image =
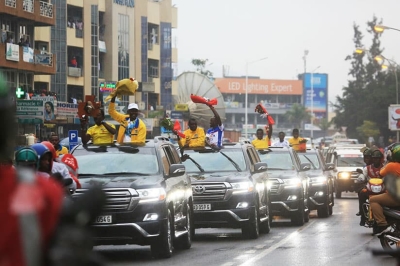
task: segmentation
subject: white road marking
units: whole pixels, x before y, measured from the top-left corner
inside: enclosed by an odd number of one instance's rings
[[[268,244],[269,243],[275,242],[274,241],[276,240],[270,239],[265,241],[263,242]]]
[[[257,256],[253,257],[245,262],[246,263],[241,264],[241,266],[246,266],[255,265],[255,262],[264,257],[278,248],[282,246],[290,240],[298,235],[301,231],[315,223],[315,219],[314,221],[311,221],[294,232],[290,234],[286,237],[277,243],[273,245],[269,248],[258,254]]]
[[[246,254],[253,254],[258,250],[253,249],[251,250],[249,250],[244,253]]]
[[[219,266],[231,266],[235,264],[232,262],[228,262],[226,263],[225,263]]]

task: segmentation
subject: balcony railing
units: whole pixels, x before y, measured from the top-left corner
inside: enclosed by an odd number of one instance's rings
[[[27,12],[34,13],[34,0],[23,0],[23,10]]]
[[[51,66],[53,65],[53,55],[51,54],[35,54],[35,63],[38,64],[46,65]]]
[[[76,30],[75,35],[76,38],[83,38],[83,30],[79,29],[74,29]]]
[[[81,77],[82,75],[82,70],[81,68],[73,67],[68,67],[68,76],[77,77]]]
[[[43,16],[51,18],[53,18],[53,5],[49,3],[41,1],[40,2],[40,15]]]
[[[16,0],[5,0],[5,6],[12,7],[12,8],[16,8]]]

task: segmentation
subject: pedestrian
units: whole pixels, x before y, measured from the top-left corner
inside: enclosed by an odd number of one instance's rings
[[[100,108],[100,112],[94,117],[95,125],[87,129],[87,115],[85,118],[81,118],[82,143],[85,144],[91,139],[92,139],[93,144],[97,145],[98,144],[112,144],[114,140],[114,136],[116,132],[115,126],[104,121],[105,117],[104,110]]]
[[[195,148],[204,147],[205,145],[205,134],[204,129],[198,126],[197,123],[196,119],[192,118],[190,118],[188,122],[189,129],[185,130],[183,133],[185,136],[185,138],[180,138],[178,135],[178,142],[180,147],[187,148]]]
[[[122,114],[116,111],[115,107],[115,103],[116,95],[111,100],[109,106],[108,111],[110,115],[113,119],[121,124],[118,131],[117,140],[118,143],[133,143],[141,145],[145,145],[146,133],[147,133],[145,124],[142,120],[138,118],[139,110],[139,106],[135,103],[129,103],[128,108],[127,114]]]
[[[217,148],[221,148],[222,146],[223,139],[224,135],[224,126],[218,113],[215,109],[213,105],[206,105],[210,108],[214,115],[215,116],[210,119],[210,127],[207,131],[206,136],[206,142],[210,147]]]
[[[61,155],[68,154],[69,152],[68,148],[64,146],[60,145],[60,142],[59,135],[58,135],[54,133],[52,134],[51,135],[49,141],[52,143],[56,151],[56,156],[59,157]]]
[[[299,129],[295,128],[292,132],[293,137],[288,140],[289,143],[295,151],[300,151],[301,149],[300,144],[305,141],[303,138],[299,137]]]

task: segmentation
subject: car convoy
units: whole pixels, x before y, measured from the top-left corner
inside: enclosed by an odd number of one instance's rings
[[[318,217],[323,218],[329,217],[333,212],[335,190],[338,199],[343,191],[352,191],[351,183],[353,169],[342,170],[342,162],[358,164],[355,156],[345,157],[353,151],[359,150],[359,146],[323,149],[308,148],[302,152],[296,152],[290,147],[272,147],[262,150],[257,150],[247,141],[239,143],[225,143],[221,149],[213,149],[209,147],[180,150],[166,138],[161,137],[146,140],[145,146],[136,146],[131,144],[85,145],[79,144],[71,152],[79,162],[79,176],[82,188],[75,191],[73,198],[80,197],[90,186],[100,185],[106,193],[107,201],[103,213],[92,222],[95,245],[123,245],[128,244],[149,245],[153,256],[163,258],[170,257],[175,249],[187,249],[191,247],[191,243],[197,228],[240,228],[244,238],[256,239],[260,233],[269,233],[274,216],[289,217],[293,225],[302,225],[308,221],[310,210],[317,210]],[[345,179],[345,173],[349,173],[349,177]]]

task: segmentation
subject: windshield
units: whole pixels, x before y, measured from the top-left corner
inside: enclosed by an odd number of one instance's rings
[[[203,168],[205,172],[228,171],[238,171],[232,163],[224,156],[219,152],[210,152],[194,151],[192,152],[187,152],[187,154]],[[232,159],[237,165],[241,171],[245,170],[246,168],[245,158],[241,149],[230,149],[222,151],[224,154]],[[187,172],[200,172],[199,168],[190,160],[186,160],[182,163],[185,165]]]
[[[321,166],[319,162],[317,154],[306,154],[298,153],[301,161],[301,163],[310,163],[312,167],[312,169],[321,169]]]
[[[364,163],[362,155],[352,155],[348,154],[350,155],[339,155],[338,157],[337,166],[340,167],[363,167],[365,163]]]
[[[293,170],[295,168],[294,167],[290,153],[281,153],[269,152],[271,153],[264,154],[260,154],[260,157],[261,161],[267,163],[268,167],[268,169],[289,170]]]
[[[74,154],[78,162],[79,168],[79,176],[90,174],[97,175],[104,175],[116,173],[137,173],[143,175],[153,174],[158,173],[159,169],[157,159],[154,150],[150,149],[142,149],[136,153],[130,153],[120,152],[115,149],[115,151],[108,149],[108,152],[89,152],[91,153],[86,152],[79,154]]]

